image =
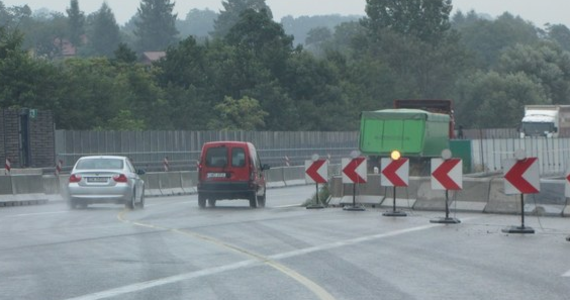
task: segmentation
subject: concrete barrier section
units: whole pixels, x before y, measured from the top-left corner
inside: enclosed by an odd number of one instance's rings
[[[415,205],[417,201],[418,193],[422,185],[426,178],[420,177],[410,177],[408,187],[396,187],[396,198],[395,200],[397,208],[407,208],[412,209]],[[394,187],[382,187],[384,198],[381,205],[383,207],[394,207]]]
[[[567,202],[565,195],[565,180],[547,180],[545,179],[540,181],[540,193],[536,194],[530,194],[525,196],[525,213],[541,215],[560,216],[564,214]]]
[[[503,178],[495,178],[490,181],[489,201],[484,210],[485,213],[519,214],[521,213],[520,196],[518,195],[505,195],[504,190],[504,182]]]
[[[368,174],[366,183],[358,184],[355,185],[351,183],[347,184],[342,184],[343,188],[343,196],[340,201],[340,205],[352,205],[354,201],[358,204],[369,206],[379,206],[383,199],[382,187],[380,185],[380,180],[379,175]],[[356,198],[353,198],[354,191],[356,191]],[[341,184],[342,182],[342,177],[339,177]]]
[[[11,176],[12,182],[12,190],[14,194],[30,194],[43,193],[43,186],[42,175],[15,175]]]
[[[43,190],[45,194],[49,195],[53,195],[60,194],[60,186],[59,182],[60,178],[58,176],[52,175],[43,175],[42,178]]]
[[[433,190],[431,187],[431,181],[428,177],[426,180],[419,181],[419,186],[417,194],[417,199],[413,207],[413,208],[418,210],[437,211],[445,211],[446,204],[445,203],[446,199],[444,190]]]
[[[0,195],[11,195],[13,194],[12,185],[11,176],[0,176]]]
[[[306,185],[305,176],[305,170],[304,166],[299,166],[295,167],[283,167],[283,175],[286,187],[287,186],[302,185]]]
[[[160,173],[159,177],[160,189],[163,195],[180,195],[184,194],[184,190],[182,188],[181,176],[180,172],[169,172],[167,173]]]
[[[460,211],[479,212],[483,212],[489,201],[490,184],[491,180],[490,178],[464,178],[463,183],[463,189],[452,194],[450,192],[450,201],[451,199],[450,208],[453,210]]]
[[[43,184],[42,175],[35,175],[32,174],[28,175],[21,175],[5,176],[2,180],[1,187],[5,189],[0,196],[1,206],[14,206],[23,205],[42,204],[48,202],[48,198],[44,192],[44,188]],[[11,188],[12,194],[8,194]],[[9,183],[11,187],[8,186]]]
[[[181,186],[183,191],[187,194],[195,193],[197,192],[196,185],[196,184],[198,180],[198,175],[196,171],[188,172],[190,171],[184,171],[180,173],[181,179]]]
[[[162,196],[162,193],[160,189],[160,184],[159,177],[160,173],[147,173],[141,176],[145,182],[145,196]]]
[[[283,168],[273,168],[275,169],[270,169],[265,171],[265,175],[267,186],[268,188],[277,187],[285,187],[284,170]]]
[[[60,194],[63,199],[67,199],[68,193],[68,184],[70,175],[68,174],[64,175],[59,175],[59,186]]]

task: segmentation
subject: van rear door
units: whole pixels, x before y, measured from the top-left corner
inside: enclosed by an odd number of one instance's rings
[[[248,181],[250,175],[248,171],[250,162],[245,148],[238,145],[222,144],[206,148],[203,174],[201,174],[201,179],[208,181]]]

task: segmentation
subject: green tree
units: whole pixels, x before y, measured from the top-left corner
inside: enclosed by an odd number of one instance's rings
[[[565,51],[570,51],[570,29],[564,25],[560,24],[555,24],[557,25],[548,25],[547,29],[548,37],[553,40],[557,42]]]
[[[138,16],[139,20],[135,21],[136,28],[134,32],[137,39],[137,49],[139,52],[150,51],[159,51],[164,50],[169,46],[176,42],[178,33],[175,23],[178,14],[173,14],[174,3],[169,0],[142,0],[138,9]]]
[[[121,42],[120,29],[116,21],[113,13],[109,6],[104,2],[98,11],[93,14],[92,19],[91,29],[89,36],[89,46],[91,49],[92,55],[112,57]]]
[[[534,81],[523,73],[517,73],[503,74],[492,71],[487,73],[479,71],[466,77],[458,82],[458,95],[456,105],[456,120],[460,120],[461,124],[468,128],[516,128],[520,123],[523,113],[523,107],[527,104],[551,104],[551,101],[546,94],[542,86]]]
[[[133,63],[137,61],[137,57],[136,52],[129,48],[127,44],[123,43],[120,43],[118,47],[114,52],[114,56],[116,61],[126,63]]]
[[[11,107],[31,107],[41,109],[51,109],[57,104],[54,97],[57,92],[59,78],[55,68],[50,64],[44,60],[32,58],[28,53],[21,48],[23,38],[21,33],[17,31],[10,31],[5,27],[0,27],[0,107],[6,108]]]
[[[37,56],[50,59],[54,59],[63,57],[63,49],[68,30],[67,18],[63,14],[57,13],[51,13],[51,14],[41,19],[36,19],[31,22],[26,33],[25,43],[24,44],[26,48],[32,48]]]
[[[202,10],[198,9],[191,9],[187,14],[184,20],[177,20],[177,29],[179,30],[181,38],[185,38],[189,36],[200,37],[208,37],[210,32],[212,32],[214,28],[214,23],[218,16],[218,14],[212,10],[206,9]]]
[[[109,120],[102,126],[95,127],[94,130],[118,130],[131,131],[144,130],[145,128],[144,121],[139,119],[135,118],[130,110],[119,110],[116,116],[113,117]]]
[[[458,23],[457,29],[461,36],[461,42],[470,52],[474,53],[478,68],[491,69],[497,62],[503,50],[516,44],[535,45],[539,40],[536,27],[519,17],[515,17],[509,13],[505,13],[496,19],[492,20],[485,19],[477,16],[475,12],[470,12],[463,20]]]
[[[78,0],[70,0],[70,7],[66,10],[68,18],[68,25],[69,35],[68,33],[69,40],[74,46],[78,47],[82,45],[82,36],[85,32],[85,17],[83,12],[79,9],[79,5]]]
[[[305,40],[305,44],[306,46],[314,44],[319,44],[324,42],[332,38],[332,32],[329,28],[325,27],[315,27],[317,28],[313,28],[307,33],[307,37]]]
[[[215,106],[214,109],[216,111],[218,118],[212,119],[209,125],[210,128],[220,130],[255,130],[265,125],[264,119],[268,114],[261,109],[259,102],[255,99],[247,97],[244,97],[240,99],[234,99],[230,97],[225,97],[223,102]]]
[[[285,34],[283,27],[279,24],[275,22],[264,12],[258,12],[250,9],[243,12],[239,20],[225,37],[225,41],[229,44],[240,48],[242,54],[250,53],[253,58],[257,59],[277,77],[283,72],[286,61],[293,52],[293,48],[292,43],[294,38]]]
[[[223,9],[214,23],[214,31],[212,32],[212,36],[220,38],[224,37],[239,20],[241,14],[247,10],[251,10],[265,14],[271,20],[273,17],[271,10],[264,0],[230,0],[226,1],[222,1]]]
[[[542,85],[548,98],[555,104],[570,104],[570,52],[564,51],[557,43],[550,41],[544,41],[535,46],[518,44],[505,50],[501,56],[499,62],[498,69],[504,73],[517,73],[522,72],[537,83]]]
[[[452,9],[451,0],[366,0],[366,5],[365,9],[367,17],[363,19],[363,24],[373,35],[383,30],[387,29],[401,34],[413,36],[423,41],[435,43],[439,41],[446,31],[450,29],[449,16]]]

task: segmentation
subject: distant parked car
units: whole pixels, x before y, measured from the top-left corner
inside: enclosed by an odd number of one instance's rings
[[[68,203],[70,208],[74,209],[78,207],[84,208],[91,204],[105,203],[124,204],[128,209],[133,209],[137,206],[143,209],[144,205],[144,182],[139,175],[145,174],[143,170],[136,170],[127,157],[121,156],[86,156],[80,158],[74,166],[69,177],[68,190]]]
[[[210,206],[215,206],[217,200],[229,200],[240,199],[249,200],[250,207],[264,207],[266,200],[266,184],[264,172],[270,168],[268,164],[262,165],[259,156],[255,147],[252,143],[236,141],[218,141],[205,143],[203,146],[198,169],[198,201],[199,207],[204,208],[207,200]]]

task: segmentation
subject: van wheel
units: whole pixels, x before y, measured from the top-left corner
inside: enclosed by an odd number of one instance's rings
[[[210,207],[215,207],[216,205],[216,200],[214,199],[208,199],[208,203]]]
[[[200,208],[205,208],[206,206],[206,199],[204,195],[200,194],[198,196],[198,203]]]
[[[254,191],[251,196],[249,200],[250,204],[251,209],[252,208],[256,208],[257,207],[258,197],[256,192]]]

